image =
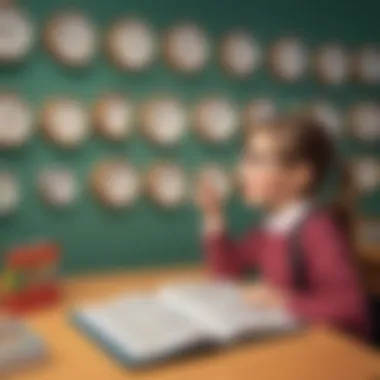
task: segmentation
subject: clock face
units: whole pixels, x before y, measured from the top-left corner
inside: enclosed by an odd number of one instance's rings
[[[255,39],[249,34],[245,32],[233,32],[225,37],[221,46],[221,62],[226,71],[237,77],[246,77],[253,73],[258,67],[261,62],[262,54],[260,47]]]
[[[178,206],[184,202],[187,196],[187,182],[183,170],[178,166],[174,164],[162,164],[154,167],[148,177],[148,188],[149,194],[154,201],[160,205],[166,207],[173,207]]]
[[[165,97],[148,101],[143,107],[141,117],[143,130],[147,137],[156,143],[165,146],[169,146],[178,143],[186,131],[187,123],[187,117],[186,112],[181,103],[174,99],[164,98]]]
[[[43,128],[47,137],[55,143],[63,147],[72,148],[77,147],[82,144],[89,134],[90,130],[89,121],[86,109],[77,101],[69,99],[52,100],[46,104],[43,111],[42,120]]]
[[[170,65],[174,68],[183,72],[190,73],[199,71],[205,67],[210,54],[210,48],[204,31],[195,24],[189,23],[184,23],[171,28],[168,32],[164,41],[165,45],[165,57]]]
[[[30,138],[33,131],[33,125],[34,121],[32,112],[26,103],[16,94],[12,94],[0,93],[0,147],[9,148],[21,146],[23,144]]]
[[[216,164],[206,164],[199,170],[197,181],[201,182],[202,181],[206,181],[212,185],[218,193],[220,197],[220,199],[225,200],[231,196],[233,189],[232,179],[228,172],[220,166]]]
[[[254,100],[247,104],[243,113],[243,122],[245,126],[248,130],[253,127],[268,122],[276,117],[277,113],[276,105],[272,101],[268,99],[258,99]]]
[[[380,181],[380,167],[379,163],[376,159],[368,158],[363,158],[355,161],[352,168],[353,172],[353,178],[357,187],[359,191],[366,192],[370,192],[374,190],[379,187]]]
[[[304,46],[298,39],[292,38],[283,38],[274,45],[271,56],[271,66],[275,74],[283,80],[291,82],[300,78],[304,73],[307,67],[308,61],[308,55]]]
[[[133,166],[129,164],[129,162],[123,159],[119,159],[117,160],[110,160],[100,163],[96,168],[93,174],[92,183],[96,195],[107,205],[114,208],[121,208],[129,206],[137,200],[140,190],[140,180],[137,172]]]
[[[350,72],[350,61],[347,53],[344,48],[338,45],[333,44],[329,44],[322,47],[318,52],[316,58],[316,71],[319,78],[324,82],[328,84],[337,85],[344,83],[347,79]]]
[[[340,111],[327,102],[319,102],[312,104],[309,110],[311,118],[316,122],[325,128],[330,134],[334,136],[338,136],[342,134],[343,122],[343,117]]]
[[[60,167],[50,167],[41,171],[38,177],[38,188],[42,198],[49,204],[53,206],[62,207],[68,206],[74,202],[77,196],[78,191],[76,179],[73,173],[68,169]]]
[[[369,84],[380,84],[380,49],[376,47],[372,46],[366,46],[359,51],[356,57],[355,68],[356,74],[359,80],[364,83]]]
[[[123,140],[131,134],[133,130],[134,109],[133,105],[125,96],[117,94],[108,94],[101,97],[96,103],[94,115],[97,128],[103,136],[111,140],[118,141]]]
[[[199,135],[205,140],[214,143],[223,143],[229,140],[237,133],[239,126],[239,118],[237,112],[232,104],[228,100],[219,98],[211,98],[201,102],[195,109],[195,126]]]
[[[20,191],[18,180],[12,172],[2,169],[0,171],[0,216],[5,216],[15,211],[19,204],[21,196]]]
[[[112,26],[107,38],[108,49],[112,59],[120,68],[133,71],[140,71],[146,69],[153,61],[156,55],[156,42],[154,34],[149,25],[142,21],[135,19],[125,19],[116,23]]]
[[[90,20],[81,13],[73,12],[68,12],[57,15],[48,23],[45,36],[46,42],[49,49],[56,58],[63,63],[72,66],[83,66],[88,64],[95,54],[96,48],[96,36],[95,29]]]
[[[376,139],[380,139],[380,110],[377,104],[371,102],[367,102],[358,104],[351,109],[350,114],[350,125],[353,133],[357,138],[370,141]]]
[[[32,23],[24,13],[17,9],[12,7],[0,7],[0,62],[10,63],[11,62],[16,62],[22,60],[31,49],[34,41],[34,29]]]

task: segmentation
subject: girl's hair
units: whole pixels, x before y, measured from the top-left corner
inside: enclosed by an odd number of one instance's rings
[[[326,127],[303,115],[292,115],[277,120],[273,120],[261,127],[254,128],[253,133],[258,130],[267,131],[274,134],[277,142],[281,161],[285,163],[295,163],[299,162],[304,163],[309,167],[312,172],[312,179],[308,188],[304,190],[310,194],[315,194],[320,190],[331,172],[338,172],[339,181],[335,199],[331,204],[331,211],[334,218],[340,226],[352,236],[351,232],[352,222],[352,209],[354,201],[354,188],[349,168],[342,160],[337,151],[335,140],[328,131]]]

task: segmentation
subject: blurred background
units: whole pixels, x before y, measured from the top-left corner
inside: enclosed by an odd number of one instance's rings
[[[20,364],[14,360],[21,351],[20,362],[43,358],[48,350],[56,358],[40,372],[26,372],[17,379],[87,378],[96,379],[124,379],[132,374],[108,363],[81,335],[72,333],[72,306],[138,289],[158,288],[162,283],[200,277],[199,267],[177,265],[202,263],[199,216],[194,207],[192,193],[199,174],[208,169],[228,201],[226,205],[232,234],[239,235],[259,219],[259,212],[246,209],[239,196],[236,170],[247,130],[267,117],[290,110],[308,113],[329,129],[353,172],[355,198],[353,202],[354,234],[359,261],[373,301],[373,315],[380,321],[380,2],[373,0],[109,0],[0,0],[0,299],[7,312],[23,316],[14,320],[0,317],[0,373],[3,363]],[[296,337],[289,343],[276,342],[252,356],[253,348],[247,345],[227,355],[204,356],[201,360],[154,373],[161,379],[176,379],[186,371],[184,378],[204,377],[226,379],[252,375],[248,367],[266,378],[310,378],[305,372],[314,373],[314,378],[379,379],[378,356],[357,342],[325,330],[311,329],[310,333]],[[144,339],[163,328],[163,340],[174,331],[170,317],[161,323],[149,301],[137,311],[135,321]],[[57,273],[70,274],[127,269],[153,268],[142,272],[83,276],[60,283]],[[329,197],[334,192],[337,174],[332,172],[323,196]],[[209,296],[224,310],[235,311],[226,305],[222,296]],[[24,317],[25,312],[51,305],[58,301],[58,305]]]
[[[28,103],[35,117],[36,130],[31,139],[17,149],[0,149],[1,165],[16,174],[20,184],[20,203],[16,210],[0,219],[0,250],[3,254],[13,245],[53,238],[63,247],[62,263],[64,272],[148,266],[198,262],[201,256],[198,237],[197,216],[190,202],[169,210],[155,205],[143,195],[127,209],[111,209],[95,198],[89,185],[92,169],[100,160],[119,156],[126,157],[140,173],[146,172],[153,163],[164,160],[178,163],[189,174],[207,162],[216,162],[231,170],[237,162],[242,143],[242,132],[224,144],[206,144],[193,133],[187,133],[179,144],[173,147],[162,147],[149,141],[139,130],[139,121],[135,122],[135,132],[127,139],[113,143],[95,132],[77,149],[65,149],[46,139],[40,129],[41,112],[46,101],[52,97],[63,96],[77,100],[90,110],[101,95],[109,92],[124,93],[137,106],[158,95],[165,94],[181,101],[189,113],[201,99],[214,95],[226,97],[241,111],[249,101],[262,98],[271,100],[279,110],[302,107],[313,101],[327,101],[343,113],[343,126],[338,141],[350,161],[365,157],[376,161],[380,155],[379,141],[372,137],[364,140],[352,135],[348,121],[349,110],[360,102],[379,102],[380,88],[378,84],[363,83],[350,76],[342,85],[326,85],[316,78],[311,65],[302,78],[292,82],[284,82],[271,72],[269,61],[271,47],[280,38],[289,36],[301,39],[312,56],[323,43],[337,43],[346,49],[352,59],[362,47],[378,43],[380,36],[378,17],[380,6],[376,1],[329,1],[233,0],[185,1],[179,0],[83,1],[58,0],[8,1],[25,11],[35,29],[35,38],[29,52],[21,62],[0,66],[0,88],[2,92],[15,91]],[[67,9],[83,12],[94,25],[98,47],[89,63],[80,67],[71,67],[60,62],[47,48],[43,36],[52,17]],[[159,50],[149,67],[139,72],[120,69],[110,58],[105,47],[107,32],[112,24],[125,15],[141,19],[150,26],[157,40]],[[166,63],[162,53],[162,38],[170,26],[182,21],[191,21],[203,28],[210,45],[210,57],[203,69],[190,75],[175,70]],[[218,53],[221,38],[235,29],[250,32],[261,49],[263,58],[258,68],[242,79],[227,74],[221,65]],[[74,203],[63,209],[51,207],[39,197],[36,181],[41,169],[59,164],[71,169],[77,179],[78,195]],[[380,212],[379,190],[373,185],[371,191],[363,192],[357,207],[357,216],[372,220],[372,242],[377,240]],[[228,205],[232,231],[239,233],[258,216],[245,210],[237,196]]]

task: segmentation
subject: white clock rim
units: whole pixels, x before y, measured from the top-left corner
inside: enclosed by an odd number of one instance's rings
[[[18,148],[24,145],[28,141],[32,138],[32,136],[35,131],[35,117],[32,109],[26,100],[22,96],[15,92],[0,92],[0,103],[4,98],[8,98],[17,103],[27,111],[29,115],[28,132],[24,137],[22,141],[17,144],[13,144],[9,145],[7,144],[3,144],[0,139],[0,147],[5,149],[8,148],[12,149],[13,148]]]
[[[184,74],[194,74],[202,72],[206,67],[211,56],[211,44],[206,31],[202,26],[194,22],[186,21],[182,21],[171,26],[165,33],[163,40],[163,54],[164,58],[169,66],[173,69]],[[186,68],[182,66],[177,62],[172,52],[170,45],[170,40],[177,31],[183,28],[193,28],[198,30],[203,36],[202,38],[206,48],[204,60],[202,66],[195,68]]]
[[[377,53],[379,57],[379,63],[380,61],[380,46],[373,44],[363,44],[358,50],[355,54],[354,57],[354,75],[357,81],[360,83],[367,85],[375,85],[380,82],[380,73],[377,81],[375,81],[369,80],[363,77],[362,72],[360,65],[360,61],[362,61],[362,55],[370,50],[375,50]]]
[[[60,166],[55,166],[53,167],[49,167],[45,168],[38,173],[37,184],[37,188],[40,195],[43,200],[51,206],[64,207],[71,205],[75,202],[78,197],[79,191],[79,187],[77,179],[73,171],[66,167]],[[71,184],[73,185],[72,197],[68,203],[55,202],[54,196],[47,195],[45,186],[43,183],[43,179],[42,177],[46,175],[55,172],[53,171],[57,171],[64,172],[69,174]]]
[[[107,54],[110,58],[113,64],[121,70],[125,71],[136,72],[140,72],[148,70],[153,64],[157,56],[158,52],[158,42],[153,28],[149,22],[139,18],[135,17],[125,17],[118,20],[111,24],[106,34],[106,38],[105,43]],[[147,28],[152,39],[153,47],[150,57],[145,64],[138,68],[133,67],[129,64],[123,63],[118,53],[114,50],[113,46],[114,42],[115,34],[120,27],[127,23],[131,23],[136,22],[142,25]]]
[[[343,44],[335,43],[325,43],[318,48],[315,54],[314,59],[315,72],[318,79],[323,83],[330,85],[340,85],[345,83],[349,80],[350,76],[351,66],[351,58],[347,50]],[[343,53],[347,66],[346,72],[344,76],[341,80],[337,81],[331,79],[322,68],[320,63],[321,55],[328,49],[338,49]]]
[[[337,131],[336,135],[342,135],[342,133],[344,126],[344,119],[345,119],[342,111],[336,105],[329,101],[321,100],[316,100],[314,101],[313,101],[307,106],[306,111],[309,116],[314,120],[317,119],[316,115],[316,111],[318,107],[321,107],[327,109],[327,108],[333,111],[338,116],[339,120],[339,127],[340,131]],[[331,127],[326,125],[328,132],[330,132],[330,128]],[[334,130],[331,130],[331,131],[335,136],[335,134]]]
[[[190,122],[188,114],[186,107],[183,102],[173,97],[162,95],[150,99],[141,104],[139,112],[139,122],[141,126],[141,130],[148,140],[158,145],[165,147],[178,146],[182,140],[185,136]],[[180,109],[183,114],[184,118],[184,122],[181,128],[182,130],[178,138],[173,142],[167,143],[160,141],[153,136],[152,129],[148,122],[147,123],[148,116],[155,104],[155,103],[168,102],[175,104],[176,108]]]
[[[49,141],[63,148],[73,149],[78,148],[84,144],[90,137],[91,133],[91,119],[88,114],[86,106],[82,102],[67,98],[55,98],[46,102],[43,107],[41,119],[41,123],[42,131]],[[82,138],[75,142],[65,142],[56,136],[54,132],[52,134],[51,123],[51,109],[55,107],[60,106],[60,103],[67,103],[78,104],[84,113],[86,117],[86,122],[84,127],[85,131]]]
[[[52,55],[52,56],[62,64],[69,67],[84,67],[89,65],[96,54],[97,47],[97,34],[95,25],[87,14],[81,11],[67,10],[54,14],[45,27],[44,34],[44,39],[47,49]],[[94,42],[94,46],[93,50],[89,56],[82,60],[73,62],[70,58],[64,57],[61,53],[57,48],[52,36],[52,29],[58,24],[56,23],[62,22],[62,19],[74,17],[78,17],[78,16],[88,23],[91,27],[91,32],[93,35]]]
[[[0,169],[0,173],[5,174],[10,180],[15,188],[16,193],[15,202],[5,210],[0,210],[0,218],[5,217],[14,213],[19,207],[21,203],[22,199],[22,193],[19,179],[16,174],[12,171],[7,169],[1,168]]]
[[[188,182],[186,177],[186,173],[184,169],[180,165],[176,164],[168,163],[155,163],[150,169],[147,174],[145,184],[145,188],[149,198],[155,203],[161,207],[167,208],[169,209],[179,207],[186,203],[189,195],[189,192],[186,186]],[[155,178],[153,177],[157,176],[157,172],[169,169],[173,169],[179,172],[182,178],[184,186],[184,191],[180,198],[178,202],[170,203],[163,203],[161,199],[157,196],[157,192],[155,190],[156,185],[154,184]]]
[[[24,52],[18,57],[14,59],[8,59],[0,57],[0,62],[8,63],[15,62],[20,62],[30,53],[34,46],[36,41],[36,29],[34,25],[33,21],[29,14],[23,9],[13,4],[9,4],[11,5],[7,5],[3,8],[0,7],[0,13],[4,9],[9,11],[10,10],[16,13],[24,19],[22,20],[28,24],[29,33],[28,35],[29,37],[28,46]]]
[[[223,144],[229,141],[235,137],[239,132],[239,127],[241,123],[242,119],[239,109],[234,102],[227,97],[215,96],[211,96],[201,99],[194,107],[192,113],[192,119],[195,131],[198,137],[202,140],[208,143],[213,144]],[[235,118],[234,131],[231,136],[223,140],[215,139],[207,132],[200,122],[200,116],[201,108],[203,108],[209,103],[213,103],[216,102],[221,102],[226,103],[230,105],[234,113]]]
[[[95,165],[92,171],[90,179],[92,191],[98,200],[108,207],[115,209],[123,209],[132,206],[137,201],[140,196],[141,190],[141,179],[135,166],[130,163],[130,161],[122,158],[111,158],[102,160]],[[109,200],[108,196],[103,185],[103,181],[106,171],[112,170],[112,166],[119,165],[125,166],[128,170],[132,172],[135,177],[137,186],[137,190],[135,195],[133,198],[126,201],[122,204],[116,204]]]
[[[376,176],[374,180],[376,184],[373,188],[369,188],[369,189],[365,187],[363,188],[361,184],[357,183],[355,183],[355,185],[358,189],[359,190],[363,192],[371,192],[376,191],[376,189],[380,187],[380,161],[373,157],[369,156],[361,156],[359,157],[358,157],[352,161],[352,165],[354,172],[359,168],[365,166],[369,165],[375,168]],[[356,177],[355,180],[356,182]]]
[[[309,63],[309,54],[307,50],[307,47],[305,43],[301,38],[293,37],[282,37],[275,42],[270,50],[269,59],[270,67],[272,71],[275,75],[277,77],[281,80],[286,83],[293,83],[301,80],[302,77],[304,77],[308,69]],[[303,69],[301,74],[295,78],[286,78],[279,72],[276,61],[278,61],[278,50],[281,44],[287,42],[294,42],[302,48],[305,59],[305,66]]]
[[[379,115],[380,117],[380,106],[377,105],[375,101],[362,101],[351,106],[349,110],[348,117],[349,128],[352,136],[353,136],[358,139],[364,140],[368,140],[367,138],[362,136],[360,130],[354,121],[356,116],[356,113],[360,112],[360,109],[364,107],[372,107],[378,110]]]
[[[129,138],[133,134],[136,120],[136,114],[135,105],[130,99],[127,95],[116,93],[108,93],[100,96],[96,101],[94,105],[92,114],[92,118],[96,131],[103,137],[112,141],[123,141]],[[128,106],[132,108],[132,116],[128,123],[131,125],[126,128],[126,133],[121,137],[116,137],[107,130],[110,129],[106,125],[105,117],[101,115],[107,102],[114,101],[121,101],[120,100]]]
[[[261,64],[262,60],[262,52],[257,40],[252,36],[252,34],[247,31],[240,30],[236,30],[228,33],[222,38],[220,50],[220,59],[223,68],[226,72],[234,77],[243,79],[248,77],[258,70]],[[248,37],[251,41],[251,45],[252,49],[257,51],[255,52],[259,54],[259,57],[257,58],[258,62],[254,63],[248,72],[244,73],[240,73],[233,69],[229,63],[227,63],[228,59],[227,55],[227,44],[232,42],[232,39],[242,37]]]

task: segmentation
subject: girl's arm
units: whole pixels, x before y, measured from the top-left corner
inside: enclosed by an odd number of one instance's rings
[[[257,243],[257,232],[253,231],[248,232],[241,240],[237,241],[232,240],[228,235],[224,227],[223,223],[217,223],[212,226],[206,224],[204,234],[204,248],[206,256],[206,261],[209,268],[214,275],[226,278],[231,278],[239,276],[245,270],[250,268],[254,261]]]
[[[303,241],[311,289],[306,294],[290,294],[289,301],[290,308],[298,315],[311,322],[332,324],[341,327],[351,328],[365,319],[365,298],[352,262],[351,253],[346,239],[328,216],[321,215],[309,222],[305,229]]]

